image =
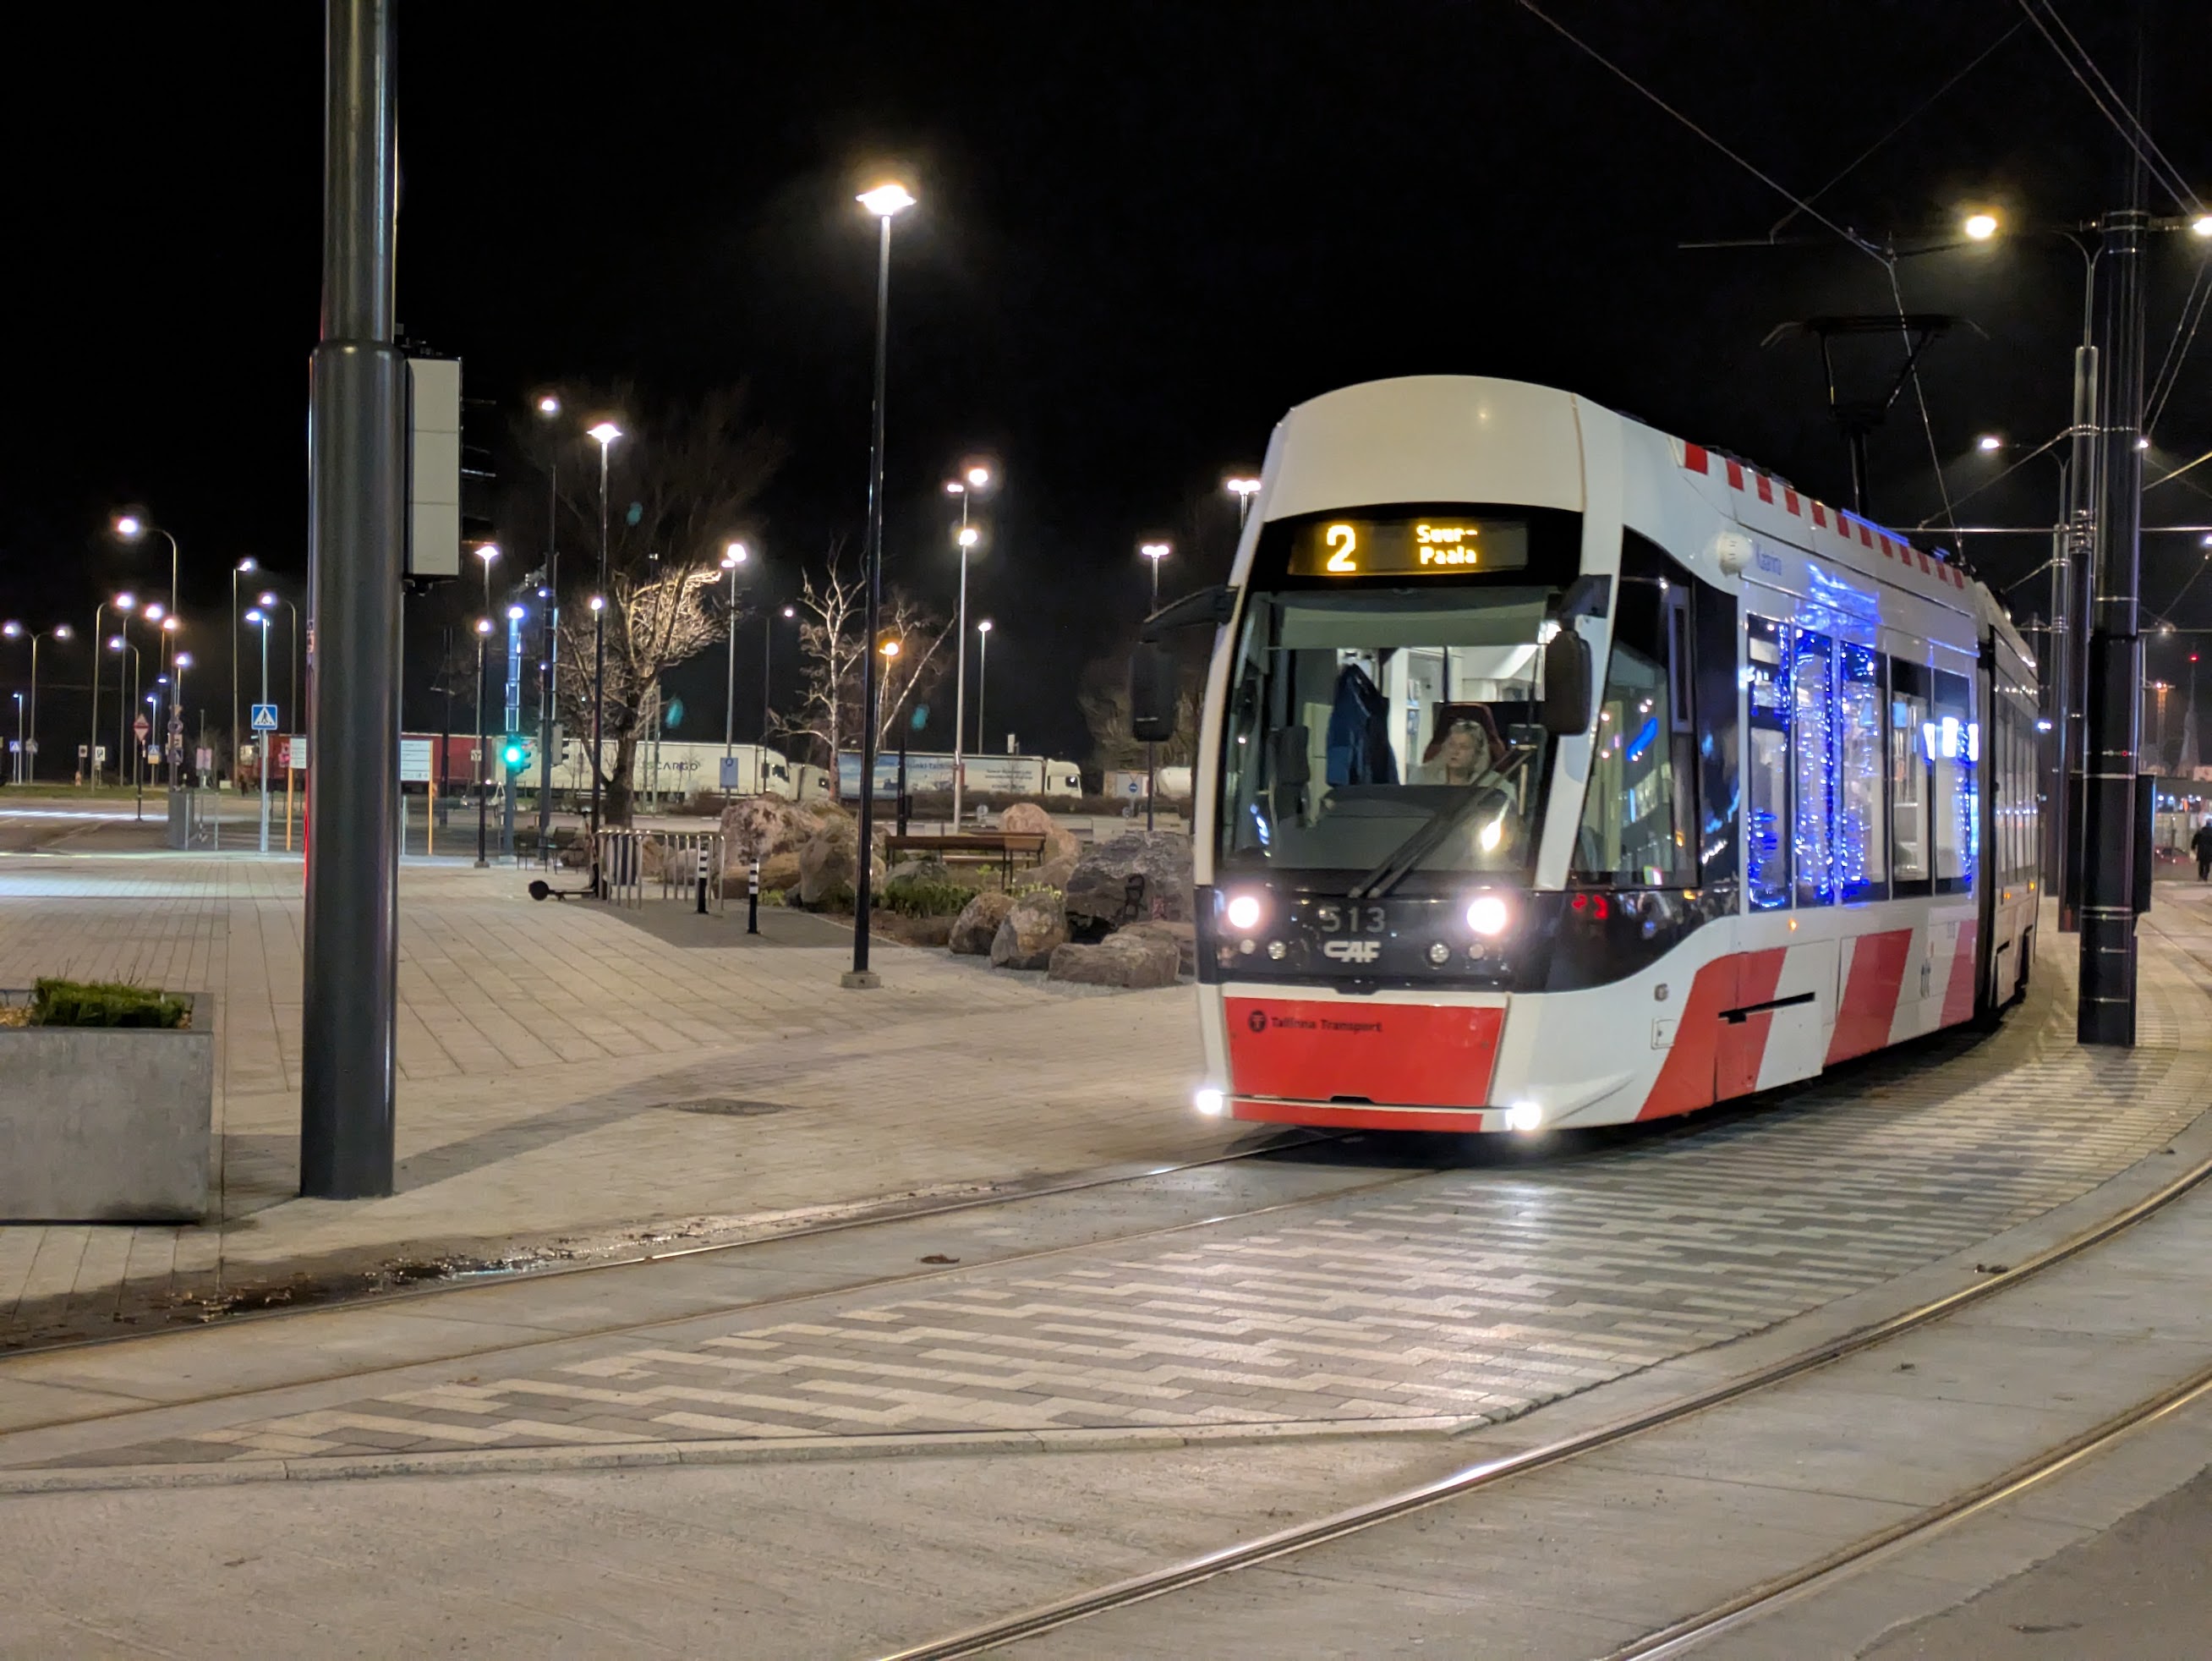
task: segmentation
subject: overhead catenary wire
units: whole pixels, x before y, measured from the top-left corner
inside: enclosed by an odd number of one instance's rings
[[[2023,12],[2154,179],[2173,199],[2193,213],[2203,214],[2204,206],[2124,98],[2118,94],[2057,11],[2052,0],[2041,0],[2039,13],[2037,0],[2021,0]],[[2053,26],[2064,36],[2064,45],[2051,32]],[[2081,73],[2084,68],[2096,79],[2096,87]]]
[[[2208,303],[2212,303],[2212,283],[2207,283],[2208,272],[2212,272],[2212,261],[2200,261],[2193,276],[2192,282],[2148,399],[2142,429],[2146,435],[2154,433],[2193,345]]]

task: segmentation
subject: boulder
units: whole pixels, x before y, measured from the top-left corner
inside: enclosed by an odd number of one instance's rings
[[[1082,844],[1073,833],[1057,823],[1048,811],[1034,803],[1018,802],[1010,805],[1000,816],[1000,830],[1012,834],[1042,834],[1048,837],[1042,855],[1045,862],[1051,863],[1065,859],[1072,862],[1080,855]]]
[[[1177,833],[1132,831],[1105,843],[1091,844],[1079,857],[1065,886],[1065,908],[1072,935],[1078,939],[1095,941],[1114,928],[1135,922],[1193,922],[1191,845],[1188,837]]]
[[[799,891],[802,904],[818,906],[832,891],[842,886],[848,892],[855,885],[857,873],[858,829],[848,820],[839,818],[823,821],[799,854]]]
[[[1046,889],[1022,895],[1014,901],[998,927],[989,954],[994,966],[1024,970],[1047,969],[1054,948],[1067,940],[1066,928],[1060,895]]]
[[[890,875],[901,880],[920,883],[950,883],[957,879],[951,867],[941,859],[932,855],[918,859],[903,860],[890,868]]]
[[[947,941],[950,951],[957,954],[981,956],[990,954],[1000,926],[1014,905],[1013,897],[1001,891],[988,890],[978,892],[953,920]]]
[[[1076,864],[1073,858],[1050,861],[1041,866],[1017,872],[1015,879],[1018,886],[1023,888],[1048,888],[1064,891]]]
[[[792,891],[800,887],[802,878],[800,856],[797,851],[781,851],[771,855],[762,862],[761,884],[763,891]]]
[[[742,870],[757,860],[763,861],[779,853],[798,854],[820,829],[825,819],[814,803],[803,806],[779,795],[767,794],[738,798],[724,808],[720,819],[726,869]]]
[[[1196,932],[1194,923],[1176,922],[1147,922],[1130,925],[1109,938],[1109,941],[1127,936],[1164,940],[1176,949],[1179,972],[1185,976],[1196,976]]]
[[[1160,935],[1136,931],[1120,931],[1095,945],[1068,942],[1054,948],[1049,959],[1048,978],[1056,981],[1135,989],[1168,987],[1177,983],[1179,956],[1174,941]]]

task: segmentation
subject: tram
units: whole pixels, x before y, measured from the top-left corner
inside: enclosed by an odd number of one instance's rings
[[[1198,1110],[1240,1120],[1400,1130],[1531,1132],[1673,1116],[1814,1074],[1835,1062],[1999,1010],[2027,983],[2037,924],[2036,664],[1990,593],[1957,566],[1735,458],[1674,438],[1565,391],[1496,379],[1425,375],[1354,386],[1297,405],[1276,429],[1229,585],[1158,612],[1132,673],[1138,736],[1163,721],[1174,681],[1169,630],[1214,624],[1194,806],[1200,994],[1206,1070]]]

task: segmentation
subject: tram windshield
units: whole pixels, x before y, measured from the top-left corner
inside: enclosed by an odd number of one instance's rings
[[[1354,879],[1392,871],[1525,876],[1534,855],[1546,739],[1540,723],[1542,642],[1548,636],[1549,587],[1490,586],[1259,593],[1249,598],[1228,694],[1220,785],[1220,861],[1226,870],[1347,873]]]

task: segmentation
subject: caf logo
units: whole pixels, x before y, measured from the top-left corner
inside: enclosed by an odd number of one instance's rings
[[[1255,1034],[1262,1033],[1267,1030],[1267,1019],[1264,1012],[1255,1009],[1248,1013],[1247,1022],[1249,1031]]]

